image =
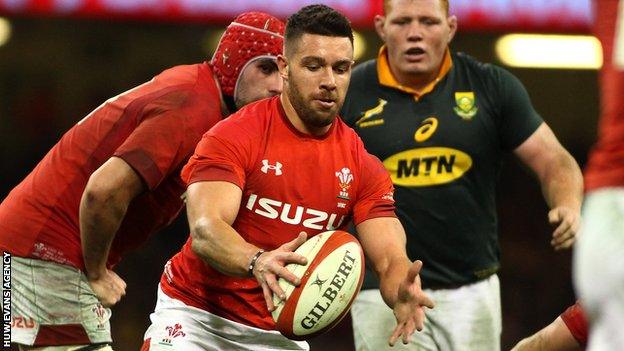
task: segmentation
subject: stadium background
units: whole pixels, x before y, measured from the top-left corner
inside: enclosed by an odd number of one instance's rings
[[[141,4],[134,8],[111,11],[93,5],[96,1],[84,1],[86,5],[80,10],[80,0],[0,1],[0,13],[8,19],[11,27],[11,37],[0,48],[0,199],[4,197],[32,168],[65,131],[105,100],[145,81],[164,69],[178,64],[193,63],[208,59],[224,25],[244,8],[257,9],[261,1],[232,1],[231,10],[236,12],[215,15],[206,6],[194,16],[164,7],[151,11],[158,1],[134,1]],[[554,253],[549,244],[550,228],[546,221],[547,209],[538,186],[529,173],[510,156],[500,178],[498,197],[502,267],[503,348],[508,349],[518,340],[547,324],[574,300],[570,277],[571,252]],[[452,10],[478,9],[460,16],[460,30],[452,45],[453,50],[464,51],[483,61],[501,64],[494,51],[494,42],[505,32],[589,33],[591,16],[587,12],[589,0],[568,1],[570,13],[560,13],[561,1],[492,0],[452,1]],[[583,165],[591,144],[595,139],[598,109],[597,70],[536,69],[507,67],[524,82],[535,106],[579,163]],[[138,350],[154,306],[156,286],[165,261],[178,250],[189,234],[183,215],[173,226],[155,236],[140,250],[127,256],[116,270],[128,283],[127,295],[114,309],[112,323],[115,351]],[[380,42],[370,26],[372,15],[381,6],[375,1],[325,1],[327,4],[344,6],[348,16],[353,11],[354,23],[367,45],[360,62],[375,56]],[[349,350],[353,349],[349,317],[333,331],[311,341],[312,350]],[[508,19],[487,11],[511,11]],[[310,1],[289,1],[295,10]],[[66,4],[62,10],[54,10],[57,4]],[[504,3],[511,4],[513,8],[503,8]],[[159,3],[175,3],[170,0]]]

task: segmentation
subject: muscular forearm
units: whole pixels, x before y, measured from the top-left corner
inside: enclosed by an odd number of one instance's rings
[[[359,224],[356,228],[359,234],[359,238],[366,255],[369,261],[380,280],[380,290],[383,298],[388,306],[393,307],[397,299],[397,294],[399,286],[409,270],[411,263],[405,251],[406,239],[404,230],[398,219],[391,217],[381,217],[368,220]],[[383,232],[385,235],[378,235]]]
[[[411,263],[406,256],[399,256],[393,258],[384,269],[377,272],[380,280],[380,290],[382,297],[387,305],[392,308],[397,300],[397,294],[399,290],[399,285],[407,274]]]
[[[80,204],[79,217],[83,256],[87,275],[90,280],[97,279],[106,272],[106,264],[111,244],[121,224],[130,203],[145,188],[138,174],[121,158],[111,157],[91,175],[83,193]]]
[[[91,279],[98,279],[99,275],[106,269],[106,263],[111,245],[116,233],[119,228],[127,210],[128,203],[117,198],[112,194],[108,196],[99,195],[85,190],[81,201],[79,214],[80,220],[80,227],[83,255],[87,276]]]
[[[242,277],[248,276],[248,267],[252,257],[259,251],[259,248],[247,242],[228,224],[224,220],[200,218],[191,225],[192,245],[193,251],[203,260],[219,271],[227,275]]]
[[[544,197],[550,208],[562,206],[568,207],[579,212],[581,207],[583,190],[583,178],[579,167],[576,162],[569,153],[566,152],[557,156],[555,160],[549,164],[548,168],[540,180]]]

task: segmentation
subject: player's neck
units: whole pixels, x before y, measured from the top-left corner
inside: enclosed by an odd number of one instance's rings
[[[321,127],[315,127],[305,124],[296,111],[292,105],[286,93],[283,92],[280,96],[280,100],[284,109],[286,116],[296,130],[302,133],[310,135],[317,136],[316,137],[325,135],[329,130],[331,128],[331,124],[327,126]]]
[[[225,117],[232,113],[233,112],[229,111],[228,107],[225,101],[223,92],[222,92],[219,81],[214,73],[213,74],[213,79],[217,88],[219,92],[220,101],[221,115]]]
[[[409,74],[408,73],[402,74],[398,72],[395,73],[395,70],[392,70],[394,76],[398,83],[404,86],[412,89],[418,91],[422,91],[434,81],[435,81],[438,75],[441,66],[436,70],[429,73],[425,73],[417,74],[413,73]]]

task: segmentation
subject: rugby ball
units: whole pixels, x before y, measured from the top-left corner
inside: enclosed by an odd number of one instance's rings
[[[298,288],[281,278],[277,281],[286,294],[286,298],[283,302],[274,296],[274,303],[277,308],[272,313],[277,329],[288,338],[296,340],[304,340],[328,331],[334,326],[345,316],[361,287],[364,275],[364,256],[361,246],[355,237],[344,231],[326,231],[313,237],[299,247],[295,252],[307,257],[307,265],[290,264],[285,267],[302,280]]]

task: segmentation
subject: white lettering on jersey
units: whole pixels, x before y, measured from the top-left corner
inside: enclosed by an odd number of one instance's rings
[[[280,218],[280,220],[286,223],[296,225],[301,222],[302,216],[304,209],[303,207],[299,206],[296,207],[296,213],[294,217],[293,218],[289,218],[288,216],[290,212],[291,206],[292,205],[285,203],[287,204],[284,204]]]
[[[251,194],[246,205],[247,209],[261,216],[271,219],[278,219],[286,224],[297,225],[302,224],[304,227],[316,230],[333,230],[340,227],[345,218],[343,214],[337,222],[338,215],[333,213],[330,214],[326,212],[296,205],[294,215],[290,213],[293,206],[294,205],[267,198],[260,198],[255,194]]]
[[[259,198],[258,205],[263,209],[255,209],[255,213],[268,218],[274,219],[278,218],[279,212],[272,206],[279,207],[283,204],[276,200],[265,198]]]
[[[303,224],[306,228],[309,228],[318,230],[322,230],[323,226],[318,223],[320,223],[324,221],[328,218],[328,214],[324,212],[316,210],[310,209],[308,209],[308,213],[314,216],[314,217],[309,218],[304,221]]]

